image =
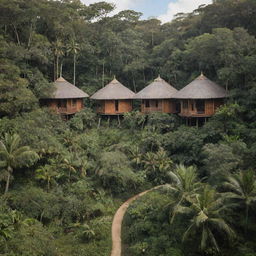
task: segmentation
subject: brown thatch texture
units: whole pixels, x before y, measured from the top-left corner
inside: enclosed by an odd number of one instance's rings
[[[135,93],[120,83],[118,80],[115,79],[112,81],[103,88],[99,90],[94,94],[91,97],[91,99],[100,100],[109,100],[128,99],[133,99]]]
[[[153,82],[136,94],[134,98],[137,99],[167,99],[172,97],[177,91],[176,89],[169,84],[159,76],[158,78],[153,81],[155,82]]]
[[[52,97],[50,97],[48,98],[55,99],[64,99],[81,98],[85,98],[90,96],[84,92],[83,91],[67,81],[62,77],[59,77],[54,83],[54,85],[56,89],[54,92]]]
[[[210,80],[202,74],[194,80],[189,84],[179,91],[174,95],[173,94],[173,98],[178,99],[212,99],[223,98],[227,97],[227,94],[224,88],[222,87]]]

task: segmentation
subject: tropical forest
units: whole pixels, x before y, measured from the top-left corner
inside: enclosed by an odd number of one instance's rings
[[[143,18],[142,13],[132,10],[115,11],[115,5],[108,2],[98,2],[86,5],[81,0],[0,0],[0,256],[217,256],[256,256],[256,0],[214,0],[210,5],[201,5],[191,13],[179,13],[169,22],[163,23],[155,17]],[[117,115],[102,114],[98,110],[100,101],[88,97],[107,87],[111,81],[121,89],[135,95],[152,82],[168,84],[180,93],[187,85],[204,82],[225,93],[212,114],[203,118],[184,117],[179,112],[151,111],[141,111],[141,104],[148,104],[147,100],[129,97],[129,110]],[[185,103],[177,95],[177,107],[189,108],[193,98],[201,115],[204,110],[201,98],[187,96],[189,104]],[[69,96],[73,107],[81,103],[79,111],[64,116],[58,112],[66,108]],[[66,88],[58,99],[54,81]],[[117,214],[121,204],[125,209],[122,217]],[[79,90],[81,97],[70,96]],[[57,103],[53,110],[49,99]],[[113,249],[117,243],[121,249],[117,252]],[[118,109],[118,100],[114,100],[114,108]],[[208,96],[209,101],[214,102],[214,97]],[[159,101],[155,101],[155,111]],[[112,240],[117,234],[117,242]]]

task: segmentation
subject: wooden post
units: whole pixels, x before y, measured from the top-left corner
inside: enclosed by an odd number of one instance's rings
[[[108,121],[107,122],[109,128],[110,125],[110,116],[108,116]]]
[[[120,124],[120,119],[119,115],[117,115],[119,127],[120,127],[121,123]]]
[[[101,121],[101,117],[100,115],[98,122],[97,130],[98,129],[100,128]]]
[[[199,126],[199,118],[197,116],[196,121],[196,125],[198,129]]]

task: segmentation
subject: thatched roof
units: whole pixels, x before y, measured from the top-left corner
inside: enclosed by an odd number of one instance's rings
[[[91,99],[100,100],[109,100],[128,99],[133,99],[135,93],[123,85],[117,80],[114,77],[114,80],[113,80],[103,88],[97,91],[96,93],[91,96]]]
[[[81,98],[85,98],[90,96],[84,92],[83,91],[67,81],[62,77],[59,77],[54,83],[54,85],[56,89],[53,94],[52,97],[48,97],[51,99],[68,99]]]
[[[208,99],[223,98],[227,97],[227,94],[224,88],[222,87],[210,80],[202,74],[194,80],[189,84],[179,91],[174,95],[173,94],[173,98],[180,99]]]
[[[177,91],[177,90],[159,76],[158,78],[153,81],[153,82],[136,94],[134,98],[137,99],[167,99],[172,97]]]

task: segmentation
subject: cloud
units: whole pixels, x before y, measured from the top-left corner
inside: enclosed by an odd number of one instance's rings
[[[145,1],[143,0],[82,0],[83,3],[87,5],[98,2],[104,1],[106,2],[115,4],[116,8],[114,12],[115,13],[117,13],[123,10],[130,9],[134,7],[135,7],[136,4],[141,1]]]
[[[175,2],[170,2],[168,5],[168,9],[166,13],[159,16],[158,19],[159,19],[164,23],[172,20],[173,19],[175,14],[180,13],[187,13],[191,12],[196,9],[201,5],[204,4],[211,4],[212,2],[212,0],[178,0]]]

